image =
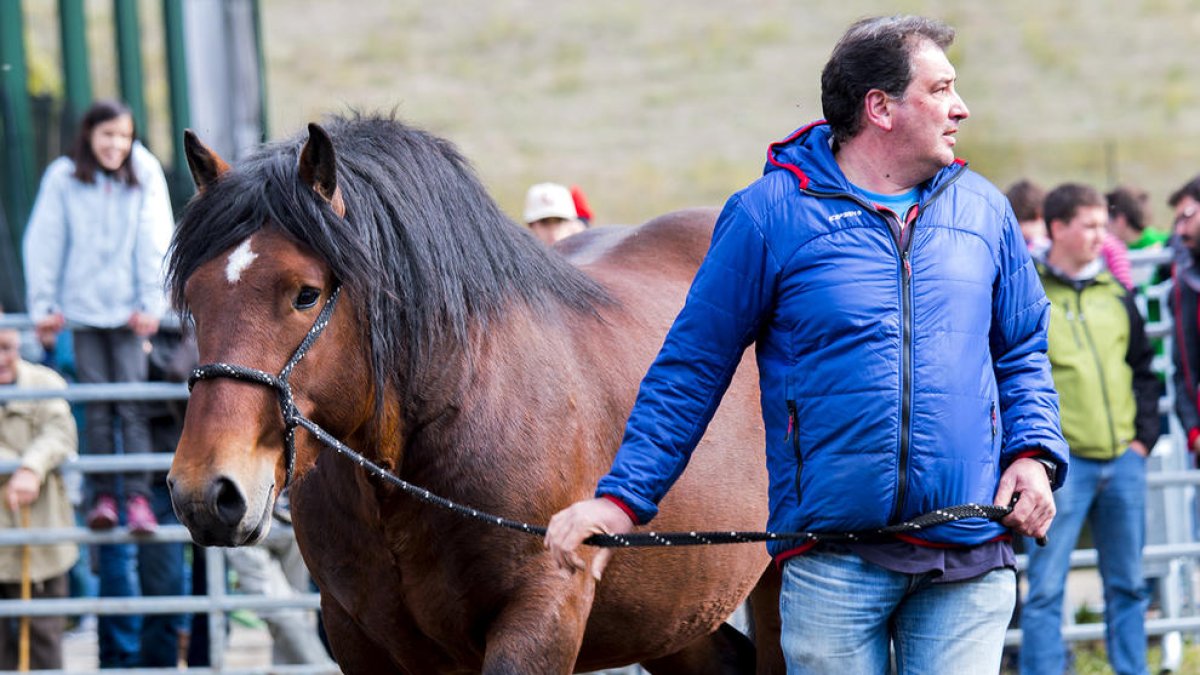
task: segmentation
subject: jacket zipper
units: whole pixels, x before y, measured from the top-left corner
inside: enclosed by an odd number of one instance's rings
[[[1082,298],[1083,288],[1077,288],[1077,305],[1079,322],[1097,370],[1106,419],[1109,427],[1113,457],[1115,459],[1119,450],[1111,406],[1107,392],[1107,386],[1101,361],[1087,325],[1082,306]]]
[[[797,463],[797,467],[794,479],[797,503],[801,501],[801,476],[804,463],[799,440],[798,416],[796,400],[787,400],[788,422],[788,426],[785,441],[791,440],[793,450]]]
[[[909,225],[903,248],[894,235],[890,237],[898,255],[898,272],[902,294],[902,360],[901,371],[902,385],[900,455],[899,459],[897,496],[888,523],[898,523],[907,494],[907,474],[910,444],[912,372],[912,318],[909,249],[914,236],[916,221],[920,213],[963,175],[966,166],[962,166],[959,171],[950,176],[921,202],[916,207],[916,213]],[[801,191],[814,196],[846,198],[859,204],[868,210],[882,216],[878,209],[858,196],[850,193],[824,193],[808,190]],[[891,236],[891,226],[885,220],[884,224]]]
[[[914,238],[915,218],[908,225],[903,244],[894,241],[899,258],[898,271],[901,286],[902,316],[901,374],[902,381],[901,392],[900,449],[897,495],[888,523],[894,523],[899,521],[906,498],[908,485],[907,477],[911,440],[912,356],[913,326],[912,305],[911,270],[909,259],[909,249]]]

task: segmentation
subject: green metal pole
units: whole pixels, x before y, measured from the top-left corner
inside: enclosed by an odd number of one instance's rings
[[[118,57],[119,82],[122,98],[132,111],[136,128],[140,136],[145,140],[147,117],[144,90],[137,0],[114,0],[114,21],[116,25],[116,45]]]
[[[88,61],[88,46],[86,36],[86,19],[82,0],[59,0],[59,8],[62,60],[65,88],[65,103],[63,119],[63,129],[68,131],[76,128],[84,112],[92,101],[92,89]]]
[[[182,141],[184,130],[190,126],[190,112],[189,83],[186,64],[184,22],[182,0],[163,0],[163,10],[169,89],[173,153],[173,165],[169,173],[172,201],[177,209],[190,198],[194,190],[183,154]]]
[[[256,53],[259,78],[260,116],[261,141],[266,141],[269,137],[269,108],[268,104],[265,54],[262,33],[262,26],[260,0],[252,0],[252,6]]]
[[[32,165],[33,138],[25,50],[22,4],[18,1],[0,0],[0,141],[3,177],[0,183],[6,219],[14,250],[20,251],[25,224],[31,207],[35,188]]]

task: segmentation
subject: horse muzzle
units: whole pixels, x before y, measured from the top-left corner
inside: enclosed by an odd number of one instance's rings
[[[181,481],[177,481],[173,471],[167,478],[174,510],[178,518],[188,529],[194,540],[198,545],[232,547],[255,544],[265,538],[270,529],[273,500],[273,489],[265,489],[258,495],[247,495],[237,482],[226,476],[217,475],[199,487],[190,489]]]

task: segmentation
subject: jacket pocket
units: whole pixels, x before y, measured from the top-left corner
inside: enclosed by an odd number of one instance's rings
[[[798,504],[802,498],[802,490],[801,485],[802,471],[804,462],[799,437],[799,420],[796,401],[792,398],[786,401],[788,415],[787,432],[784,440],[790,443],[796,460],[796,468],[794,481],[797,500]]]

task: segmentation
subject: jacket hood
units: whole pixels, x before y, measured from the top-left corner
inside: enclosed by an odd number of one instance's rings
[[[798,129],[782,140],[773,143],[768,147],[763,176],[779,171],[789,172],[795,177],[801,190],[810,193],[853,193],[854,189],[836,162],[832,149],[832,132],[826,120],[818,120]],[[939,171],[934,177],[920,185],[922,199],[966,167],[966,161],[956,158],[953,163]]]

